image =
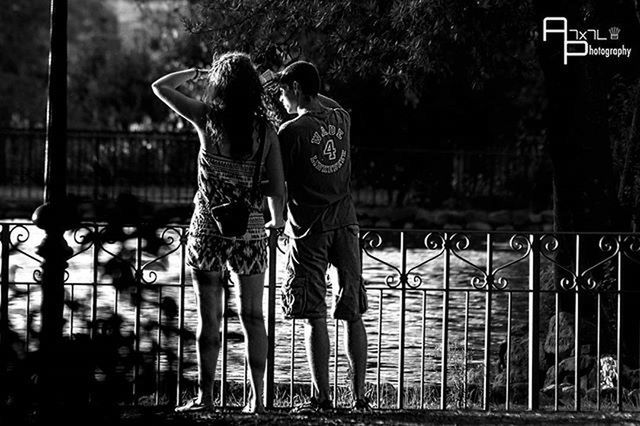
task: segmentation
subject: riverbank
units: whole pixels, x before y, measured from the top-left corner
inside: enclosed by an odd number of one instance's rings
[[[442,209],[428,209],[416,207],[391,208],[360,206],[356,208],[361,226],[365,228],[431,229],[486,231],[528,231],[535,232],[540,231],[549,232],[553,231],[553,212],[549,210],[534,212],[525,209],[511,210],[504,209],[498,210],[486,210],[474,209],[464,210]]]
[[[440,208],[428,209],[416,206],[398,207],[385,207],[360,204],[356,206],[360,225],[364,228],[429,229],[483,231],[496,231],[553,232],[553,214],[552,210],[534,211],[523,209],[498,209],[494,210],[472,209],[450,209]],[[83,201],[77,203],[77,212],[82,220],[105,220],[110,217],[116,217],[121,220],[129,219],[134,222],[144,218],[163,223],[188,223],[191,213],[191,206],[187,204],[164,204],[144,202],[132,197],[125,196],[116,201],[97,201],[93,202]],[[21,218],[29,219],[38,204],[31,201],[21,202],[0,202],[0,218],[12,219]]]

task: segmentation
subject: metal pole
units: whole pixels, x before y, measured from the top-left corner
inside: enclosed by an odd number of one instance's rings
[[[401,274],[400,278],[401,284],[399,328],[398,365],[398,380],[397,409],[403,409],[404,405],[404,385],[405,345],[405,328],[406,322],[405,318],[406,310],[406,285],[407,281],[406,272],[406,255],[405,236],[404,232],[400,232],[400,248],[402,259]]]
[[[576,281],[575,285],[574,328],[575,339],[574,344],[574,411],[580,411],[581,407],[580,392],[580,366],[581,350],[580,343],[581,337],[580,328],[580,317],[581,313],[580,304],[580,261],[580,249],[581,243],[579,234],[576,234],[575,247],[576,252],[575,263],[575,273]]]
[[[41,408],[44,415],[53,414],[59,399],[54,397],[60,393],[57,389],[64,378],[59,370],[58,354],[62,345],[64,286],[64,278],[67,262],[72,253],[63,236],[64,230],[71,226],[71,217],[65,207],[66,189],[66,156],[67,118],[66,114],[67,68],[67,0],[51,0],[50,42],[51,46],[49,61],[48,99],[47,112],[47,135],[45,144],[44,197],[44,204],[37,208],[32,217],[35,224],[46,232],[44,237],[36,252],[43,258],[42,267],[42,324],[40,336],[40,348],[42,363],[40,369],[41,392],[40,396]]]
[[[529,353],[528,360],[528,410],[537,410],[539,407],[539,323],[540,299],[540,242],[537,235],[530,235],[531,250],[529,260],[529,309],[528,316],[529,330],[528,349]]]
[[[443,259],[443,288],[442,311],[442,323],[441,338],[442,342],[441,353],[441,384],[440,405],[440,409],[443,410],[446,408],[447,398],[447,379],[448,357],[448,336],[449,306],[450,269],[450,250],[446,247]],[[450,237],[447,233],[443,239],[448,242]]]
[[[483,395],[483,410],[489,410],[490,393],[491,385],[491,379],[490,375],[491,371],[490,359],[491,341],[492,296],[493,282],[489,281],[486,286],[485,295],[485,333],[484,368]],[[493,268],[492,258],[493,253],[491,233],[487,233],[486,238],[486,251],[487,255],[486,274],[488,278],[492,274]]]
[[[278,235],[276,230],[269,230],[269,257],[268,280],[267,329],[267,360],[265,374],[265,380],[264,403],[266,408],[273,408],[273,404],[275,396],[274,382],[275,366],[275,330],[276,316],[275,312],[276,306],[276,263]]]

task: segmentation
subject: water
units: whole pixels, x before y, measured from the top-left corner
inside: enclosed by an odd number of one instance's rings
[[[444,255],[435,250],[428,250],[420,240],[407,244],[406,263],[408,271],[433,257],[431,261],[414,269],[409,277],[409,283],[418,287],[405,290],[404,375],[407,385],[438,380],[441,364],[444,269]],[[394,238],[368,252],[380,260],[365,255],[363,259],[363,273],[368,291],[369,309],[364,318],[369,347],[367,380],[372,382],[397,383],[402,292],[388,286],[398,283],[397,273],[389,264],[401,270],[402,255]],[[470,282],[473,276],[481,276],[487,262],[486,249],[480,243],[458,253],[466,260],[450,255],[448,304],[449,353],[447,358],[449,374],[461,374],[465,358],[469,369],[480,367],[484,354],[485,337],[486,292],[474,289]],[[166,296],[178,301],[180,282],[185,281],[185,327],[194,332],[196,326],[195,303],[191,289],[191,279],[188,273],[181,275],[182,250],[177,232],[169,231],[164,239],[173,239],[169,254],[160,252],[161,260],[144,253],[141,264],[147,263],[143,277],[156,292],[148,291],[141,309],[142,324],[151,321],[177,326],[177,320],[167,320],[153,304]],[[276,314],[276,382],[288,382],[294,376],[296,382],[309,380],[304,351],[302,323],[284,320],[281,312],[278,288]],[[108,244],[97,254],[92,246],[81,252],[82,233],[66,236],[76,255],[69,261],[68,294],[87,306],[91,305],[94,258],[103,265],[124,247],[118,244]],[[34,282],[34,271],[40,266],[32,257],[43,234],[34,227],[13,229],[12,241],[24,241],[19,251],[10,257],[11,271],[17,290],[26,290],[29,283]],[[508,289],[512,290],[512,331],[526,322],[527,292],[516,292],[527,287],[527,260],[523,259],[503,271],[502,276],[509,280]],[[135,311],[126,294],[117,295],[112,285],[98,286],[98,318],[105,318],[116,311],[124,318],[123,330],[134,330]],[[491,300],[491,360],[496,363],[499,344],[505,339],[507,326],[508,292],[495,292]],[[228,326],[227,372],[230,380],[242,380],[245,374],[241,331],[237,317],[231,317]],[[330,321],[332,380],[341,385],[347,381],[347,365],[344,353],[343,328],[338,328],[337,347],[335,321]],[[10,305],[10,316],[14,329],[25,334],[26,328],[25,298],[14,298]],[[493,270],[517,259],[523,254],[506,248],[504,240],[494,246],[493,262]],[[153,340],[161,340],[162,347],[177,350],[177,338],[153,331],[141,337],[141,351],[149,350]],[[68,333],[82,333],[87,331],[83,316],[66,311]],[[40,304],[40,286],[32,286],[29,305],[32,309]],[[277,287],[283,282],[284,254],[277,255]],[[112,278],[99,267],[97,277],[97,284],[111,284]],[[193,362],[195,358],[193,341],[185,345],[185,360]],[[235,311],[235,290],[231,288],[228,307]],[[197,369],[193,366],[186,369],[185,376],[194,379]],[[160,361],[162,370],[169,369],[167,358],[164,354]],[[336,346],[338,351],[337,376],[333,369]],[[124,248],[135,249],[134,239],[126,242]],[[468,327],[468,339],[465,352],[465,327]],[[135,257],[128,262],[135,266]]]

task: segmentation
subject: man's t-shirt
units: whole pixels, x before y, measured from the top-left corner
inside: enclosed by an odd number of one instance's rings
[[[278,133],[282,151],[284,169],[288,192],[288,219],[286,227],[286,234],[297,239],[311,233],[327,231],[358,223],[350,192],[351,159],[350,154],[350,116],[343,108],[324,108],[320,111],[308,112],[282,124]]]

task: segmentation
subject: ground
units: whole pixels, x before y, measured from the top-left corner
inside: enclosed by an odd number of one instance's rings
[[[628,412],[593,411],[589,412],[550,412],[506,411],[452,410],[443,411],[437,410],[378,410],[365,414],[352,414],[345,410],[323,415],[292,415],[285,411],[275,410],[260,416],[240,413],[238,409],[228,409],[222,412],[192,413],[174,413],[173,408],[168,406],[134,407],[120,407],[112,409],[109,414],[93,409],[80,413],[76,410],[55,410],[54,416],[46,421],[33,416],[22,417],[22,421],[16,421],[16,417],[11,417],[0,411],[0,426],[11,426],[79,425],[86,426],[194,426],[205,425],[210,426],[233,425],[247,426],[296,425],[326,426],[345,425],[457,425],[500,424],[521,425],[525,424],[550,425],[568,424],[585,425],[640,425],[640,411]]]
[[[166,425],[258,425],[262,426],[273,425],[390,425],[457,424],[604,424],[640,424],[640,413],[591,412],[593,413],[504,412],[456,411],[411,411],[381,410],[368,414],[352,414],[345,412],[339,412],[329,415],[307,416],[291,415],[286,412],[276,412],[260,416],[246,415],[233,411],[222,413],[194,414],[175,414],[170,409],[152,408],[128,412],[121,420],[121,424],[131,426],[146,424],[157,426]]]

